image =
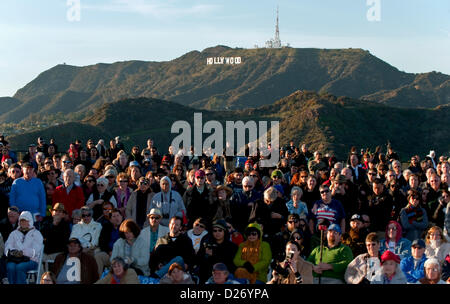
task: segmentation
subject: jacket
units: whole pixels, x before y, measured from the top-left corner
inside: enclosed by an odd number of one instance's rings
[[[371,284],[406,284],[407,282],[406,276],[400,268],[400,264],[397,264],[396,270],[394,275],[390,282],[385,281],[384,276],[384,272],[383,274],[382,268],[377,272],[375,276],[371,282]]]
[[[419,262],[415,268],[414,265],[414,259],[411,255],[401,260],[400,265],[400,269],[402,270],[406,277],[408,283],[416,283],[417,281],[425,276],[424,271],[424,264],[428,257],[424,254]]]
[[[400,259],[406,258],[406,257],[411,255],[411,243],[408,239],[402,238],[395,245],[393,253],[394,253],[400,257]],[[387,250],[389,250],[388,244],[386,244],[386,239],[382,239],[380,242],[380,254],[382,254]]]
[[[125,272],[125,276],[121,279],[119,284],[140,284],[140,281],[138,276],[134,269],[130,268],[128,268]],[[100,279],[93,284],[112,284],[111,281],[113,277],[112,271],[108,272],[106,276]]]
[[[254,268],[254,270],[257,274],[257,280],[264,282],[268,281],[267,280],[267,276],[270,262],[272,259],[272,254],[269,243],[262,241],[262,231],[260,225],[256,223],[250,223],[247,228],[254,227],[260,231],[260,243],[259,258],[257,263],[252,265]],[[247,261],[242,259],[242,254],[245,247],[248,241],[243,241],[239,246],[235,256],[233,260],[234,264],[238,267],[242,267]]]
[[[125,214],[126,212],[126,219],[131,219],[136,222],[136,216],[137,208],[136,210],[137,198],[137,192],[141,190],[135,190],[131,195],[127,203],[126,209]],[[147,200],[146,215],[150,212],[151,208],[150,209],[152,199],[155,193],[151,192],[147,194]],[[143,227],[147,227],[149,225],[148,221],[145,221]]]
[[[155,247],[150,256],[150,266],[152,271],[157,269],[157,266],[159,263],[166,264],[173,258],[180,255],[183,259],[184,263],[191,267],[192,267],[194,262],[195,252],[192,245],[192,241],[187,235],[181,234],[174,240],[170,237],[169,233],[164,236],[158,239]]]
[[[40,231],[44,239],[44,251],[46,254],[50,254],[63,252],[66,248],[66,243],[69,238],[71,232],[69,222],[63,219],[62,218],[58,225],[53,225],[53,216],[49,216],[44,218],[43,222],[42,222]]]
[[[184,194],[183,199],[186,209],[187,216],[189,220],[188,226],[190,229],[193,225],[193,222],[199,217],[203,218],[210,222],[211,222],[215,214],[216,209],[213,208],[214,203],[213,198],[213,193],[209,187],[210,186],[205,185],[201,194],[195,185],[188,188]]]
[[[52,199],[53,204],[59,203],[63,204],[68,215],[71,216],[74,209],[79,209],[85,205],[84,193],[81,187],[77,187],[74,183],[73,186],[68,195],[66,189],[67,188],[63,185],[58,186],[55,190]]]
[[[10,234],[6,242],[4,252],[6,256],[9,250],[13,250],[14,249],[22,251],[24,256],[28,256],[34,262],[38,263],[40,259],[40,255],[43,248],[43,239],[42,234],[33,225],[32,227],[33,221],[30,222],[31,228],[25,235],[19,230],[20,226]]]
[[[163,215],[163,217],[160,221],[160,225],[168,227],[170,219],[174,216],[178,216],[182,218],[183,216],[183,211],[186,215],[186,209],[182,198],[180,194],[176,191],[170,188],[168,194],[164,195],[166,198],[164,201],[163,197],[163,192],[158,192],[152,197],[150,209],[155,208],[159,209]],[[170,187],[171,182],[170,180],[169,187]],[[170,198],[170,203],[168,202]]]
[[[302,278],[302,283],[300,284],[313,284],[313,264],[304,260],[303,258],[299,257],[298,261],[297,262],[297,270],[300,274]],[[279,277],[277,281],[270,284],[297,284],[295,275],[289,267],[288,270],[289,271],[289,275],[288,276],[284,278],[279,275]],[[280,262],[281,266],[284,267],[284,262]]]
[[[81,284],[92,284],[99,279],[98,268],[95,258],[89,254],[82,252],[80,252],[79,256],[81,269],[80,274]],[[68,255],[67,253],[63,253],[58,255],[55,259],[52,270],[57,278],[63,267]]]
[[[169,274],[165,274],[161,279],[159,282],[159,284],[195,284],[195,283],[192,279],[192,278],[188,273],[184,273],[182,281],[178,283],[174,283],[170,277]]]
[[[423,232],[428,226],[428,218],[427,213],[425,209],[421,207],[415,208],[417,209],[421,209],[421,210],[423,214],[423,218],[419,221],[414,221],[411,223],[409,222],[408,215],[406,211],[408,207],[404,208],[400,211],[400,218],[403,229],[404,227],[405,234],[405,238],[411,241],[415,240],[416,239],[421,238]]]
[[[75,237],[79,239],[81,243],[83,248],[90,248],[97,247],[99,243],[99,238],[102,228],[101,224],[91,219],[91,223],[87,224],[82,221],[72,227],[72,231],[70,237],[71,238]]]
[[[346,269],[348,265],[353,259],[353,255],[351,249],[347,245],[340,244],[330,249],[327,245],[323,247],[322,259],[322,263],[327,263],[333,266],[333,270],[326,270],[322,272],[322,276],[332,278],[339,279],[343,281]],[[320,262],[320,245],[319,247],[314,248],[307,260],[317,266]],[[314,277],[320,276],[314,272]]]
[[[131,247],[131,255],[132,256],[128,257],[133,259],[132,266],[141,270],[145,275],[149,276],[149,260],[145,258],[149,257],[145,252],[144,240],[138,237],[134,242]],[[111,261],[116,257],[121,257],[125,259],[127,257],[125,252],[126,240],[120,237],[114,244],[110,260]]]
[[[367,275],[367,272],[370,268],[368,264],[370,256],[367,252],[359,255],[353,260],[348,265],[344,276],[346,284],[360,284]],[[378,265],[374,266],[377,272],[380,268],[379,259],[378,261]]]
[[[150,260],[150,247],[151,227],[149,226],[145,227],[147,228],[142,229],[138,237],[138,238],[142,239],[144,249],[144,253],[146,256],[145,258],[148,263]],[[169,228],[161,225],[159,225],[158,230],[158,239],[168,234],[169,232]],[[144,273],[146,272],[143,273],[146,275],[148,275]]]

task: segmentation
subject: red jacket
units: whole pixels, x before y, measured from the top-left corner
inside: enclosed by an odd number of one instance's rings
[[[53,206],[57,203],[61,203],[63,204],[68,215],[70,218],[74,209],[79,209],[85,205],[85,201],[84,194],[82,188],[77,186],[75,184],[68,195],[64,185],[59,185],[55,190],[52,199]]]

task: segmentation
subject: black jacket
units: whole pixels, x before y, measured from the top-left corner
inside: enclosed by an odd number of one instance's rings
[[[214,207],[214,203],[212,193],[209,187],[205,185],[202,194],[198,191],[196,186],[190,187],[187,189],[183,196],[183,200],[186,208],[187,216],[189,220],[188,226],[189,230],[193,225],[193,222],[199,217],[203,218],[210,222],[211,222],[215,214],[212,214],[218,209]]]
[[[154,249],[151,253],[150,258],[150,269],[152,273],[159,269],[156,267],[161,263],[164,265],[168,263],[172,259],[177,256],[181,256],[186,264],[190,267],[192,267],[194,262],[195,252],[192,244],[192,240],[185,234],[180,234],[174,241],[168,234],[163,237],[159,238],[156,244]]]
[[[53,225],[53,216],[46,216],[43,220],[40,231],[43,237],[44,241],[44,252],[47,254],[51,254],[59,252],[64,252],[66,249],[67,245],[66,245],[71,233],[69,222],[63,219],[62,219],[58,225]]]

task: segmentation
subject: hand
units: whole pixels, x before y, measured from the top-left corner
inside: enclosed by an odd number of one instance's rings
[[[16,257],[20,257],[19,258],[23,256],[23,252],[18,250],[16,253]]]
[[[295,273],[297,272],[297,263],[295,263],[289,262],[289,266],[291,270]]]
[[[313,266],[313,271],[319,274],[322,274],[322,270],[318,265],[314,265],[316,266]]]
[[[331,270],[333,269],[332,265],[325,263],[319,263],[319,265],[318,265],[321,269],[322,271],[327,270]]]

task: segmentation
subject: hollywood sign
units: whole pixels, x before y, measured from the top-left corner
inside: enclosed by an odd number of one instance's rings
[[[207,60],[207,65],[218,64],[241,64],[241,57],[208,57]]]

